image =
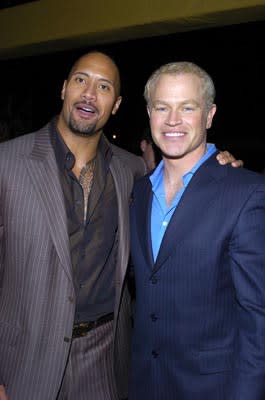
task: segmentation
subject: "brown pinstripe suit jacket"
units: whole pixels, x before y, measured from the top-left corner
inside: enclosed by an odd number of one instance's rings
[[[11,400],[54,400],[58,392],[69,352],[75,305],[75,295],[72,278],[72,268],[69,247],[66,216],[63,197],[53,150],[49,137],[49,124],[41,130],[2,144],[0,148],[0,326],[0,383],[4,383]],[[119,243],[116,276],[116,294],[114,327],[115,331],[114,357],[118,388],[121,397],[126,397],[128,360],[130,329],[130,301],[127,285],[124,281],[129,252],[128,206],[134,180],[144,173],[144,165],[140,158],[112,145],[113,155],[110,167],[115,184],[118,202]]]

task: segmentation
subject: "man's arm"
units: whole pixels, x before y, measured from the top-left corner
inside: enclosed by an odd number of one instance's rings
[[[4,255],[3,252],[3,227],[2,214],[0,211],[0,291],[1,289],[2,280],[3,270]],[[2,379],[0,374],[0,399],[1,400],[8,400],[8,398],[4,387],[1,383],[2,383]],[[1,358],[0,360],[1,362]]]
[[[221,165],[230,164],[234,167],[243,167],[243,161],[241,160],[236,160],[234,156],[230,153],[227,151],[220,151],[216,157],[218,161]]]
[[[260,184],[252,193],[247,200],[242,209],[232,237],[230,245],[231,267],[232,278],[235,286],[235,298],[237,309],[237,314],[238,332],[235,345],[236,349],[236,361],[231,399],[236,400],[261,400],[265,399],[265,184]]]

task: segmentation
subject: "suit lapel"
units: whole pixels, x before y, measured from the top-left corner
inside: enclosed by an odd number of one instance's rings
[[[119,307],[122,287],[123,287],[123,283],[127,269],[129,252],[129,197],[132,189],[134,177],[128,167],[114,154],[113,155],[110,165],[110,169],[114,182],[116,192],[118,207],[118,250],[116,267],[115,282],[116,291],[115,298],[115,311],[117,311]],[[115,312],[115,325],[117,320],[117,312]]]
[[[119,256],[121,257],[120,268],[117,272],[118,276],[123,279],[127,266],[127,255],[129,251],[129,231],[128,227],[129,221],[129,197],[133,183],[133,177],[131,173],[128,168],[121,163],[117,156],[113,155],[110,166],[110,170],[113,177],[114,182],[115,186],[118,205],[118,214]],[[125,260],[125,255],[126,257],[126,263]]]
[[[217,189],[218,189],[218,181],[225,175],[227,170],[225,166],[220,166],[216,160],[215,159],[216,154],[203,164],[195,174],[185,191],[171,219],[162,241],[157,259],[154,268],[155,273],[166,261],[175,250],[177,246],[181,246],[183,239],[187,240],[189,237],[189,232],[192,231],[194,224],[201,223],[200,218],[200,209],[210,203],[214,197]]]
[[[152,190],[152,186],[150,181],[147,176],[143,182],[142,181],[142,186],[138,187],[139,193],[140,193],[139,198],[139,203],[137,207],[137,210],[135,214],[137,218],[136,224],[136,228],[138,231],[139,241],[142,248],[142,252],[145,256],[147,265],[152,269],[154,264],[153,254],[152,250],[151,233],[151,215],[153,194]],[[143,204],[147,205],[144,208]]]
[[[69,278],[72,280],[72,272],[67,225],[67,221],[64,200],[59,177],[57,172],[58,170],[52,146],[50,140],[48,126],[37,132],[33,149],[29,157],[25,157],[25,165],[34,186],[47,221],[47,225],[62,265]]]

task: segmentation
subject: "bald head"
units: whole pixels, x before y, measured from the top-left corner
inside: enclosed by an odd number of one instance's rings
[[[117,112],[122,99],[119,94],[120,90],[120,80],[118,68],[112,59],[108,56],[100,52],[91,52],[84,55],[77,60],[73,66],[69,74],[68,79],[64,81],[63,87],[61,93],[61,97],[63,101],[63,106],[59,117],[57,126],[62,135],[71,134],[86,137],[98,137],[103,131],[103,129],[109,118]]]

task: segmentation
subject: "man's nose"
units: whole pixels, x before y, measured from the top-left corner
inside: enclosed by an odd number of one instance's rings
[[[172,126],[180,124],[182,121],[182,115],[180,111],[178,110],[170,110],[167,117],[166,122],[168,125]]]
[[[85,87],[83,91],[82,95],[85,99],[94,100],[96,99],[97,95],[96,84],[93,82],[88,82]]]

